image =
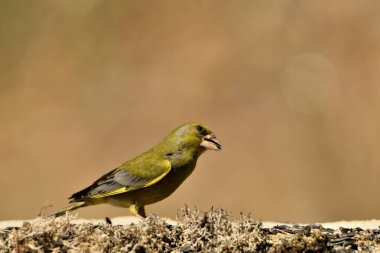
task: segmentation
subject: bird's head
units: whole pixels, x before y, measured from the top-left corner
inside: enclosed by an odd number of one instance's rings
[[[176,146],[186,149],[187,148],[197,150],[201,153],[206,150],[221,150],[221,144],[212,131],[206,126],[202,124],[198,123],[185,123],[172,131],[172,133],[168,136],[171,140],[175,142]]]
[[[173,167],[180,167],[186,164],[194,162],[204,151],[209,150],[221,150],[221,144],[218,140],[214,134],[209,128],[202,124],[198,123],[186,123],[181,125],[175,129],[154,148],[159,153],[165,156],[171,163]]]

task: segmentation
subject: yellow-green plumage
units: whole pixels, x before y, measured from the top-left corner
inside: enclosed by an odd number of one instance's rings
[[[69,211],[86,206],[107,203],[118,206],[129,208],[131,214],[146,217],[145,213],[144,206],[157,202],[167,197],[177,189],[180,185],[191,173],[194,169],[198,158],[206,149],[221,150],[221,145],[210,129],[199,123],[188,123],[182,125],[175,129],[165,138],[151,149],[137,157],[124,163],[119,167],[101,177],[91,185],[83,190],[73,194],[70,198],[73,204],[61,210],[53,215],[59,216]]]

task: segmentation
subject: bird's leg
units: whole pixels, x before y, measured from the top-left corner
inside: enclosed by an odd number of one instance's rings
[[[140,206],[142,207],[135,205],[137,204],[131,204],[129,207],[129,211],[131,215],[141,217],[139,218],[145,219],[146,217],[144,206]]]
[[[146,215],[144,206],[139,206],[141,207],[138,207],[137,211],[139,216],[143,218],[144,218],[148,217]]]

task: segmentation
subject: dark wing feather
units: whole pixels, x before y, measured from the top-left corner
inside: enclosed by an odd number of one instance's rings
[[[163,177],[170,171],[171,167],[169,161],[165,161],[161,164],[162,170],[158,176],[154,174],[150,176],[141,177],[136,175],[129,171],[124,169],[116,169],[104,175],[88,187],[74,194],[70,197],[71,201],[69,202],[76,202],[85,200],[91,198],[101,198],[101,197],[113,195],[137,189],[148,186],[158,181]]]
[[[153,178],[141,178],[130,173],[124,170],[120,170],[116,171],[115,170],[106,174],[96,181],[90,186],[72,195],[70,198],[73,201],[80,201],[84,199],[90,198],[95,195],[102,194],[114,191],[122,187],[131,188],[139,188],[143,186]]]

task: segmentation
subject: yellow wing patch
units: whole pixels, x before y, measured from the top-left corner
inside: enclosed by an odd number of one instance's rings
[[[124,187],[124,186],[116,190],[104,193],[98,194],[91,196],[89,197],[92,198],[101,198],[113,195],[124,193],[128,191],[134,190],[134,188],[128,188]]]
[[[159,176],[155,178],[154,178],[141,187],[126,187],[124,186],[116,190],[104,193],[97,194],[90,197],[91,198],[101,198],[105,197],[119,194],[132,191],[150,186],[158,182],[163,178],[169,173],[171,169],[171,165],[170,161],[166,160],[164,160],[163,163],[165,169],[163,173]]]
[[[168,174],[171,169],[171,165],[170,161],[166,160],[163,161],[165,169],[165,170],[163,174],[155,178],[147,183],[144,187],[147,187],[156,183],[159,181]]]

